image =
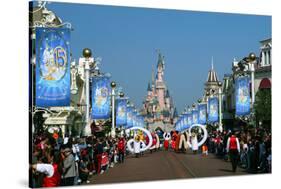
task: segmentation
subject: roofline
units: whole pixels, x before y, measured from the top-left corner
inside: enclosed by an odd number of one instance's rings
[[[260,43],[262,43],[268,41],[272,41],[272,38],[266,38],[268,39],[261,40]]]

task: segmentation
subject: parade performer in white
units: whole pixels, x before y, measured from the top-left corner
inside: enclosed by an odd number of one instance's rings
[[[197,136],[193,131],[191,139],[192,150],[194,154],[196,154],[198,150],[199,146],[198,145],[198,141]]]
[[[134,152],[136,156],[136,158],[138,158],[140,154],[141,150],[140,152],[141,146],[139,145],[141,145],[140,141],[140,137],[138,134],[135,138],[134,143]]]
[[[129,129],[132,131],[136,130],[140,130],[146,135],[147,139],[147,142],[143,141],[144,139],[145,141],[145,137],[138,134],[136,134],[134,138],[131,138],[131,139],[127,141],[127,147],[129,151],[137,156],[141,153],[149,149],[152,145],[152,136],[150,132],[146,129],[139,127],[134,127]],[[138,152],[138,155],[137,154]]]

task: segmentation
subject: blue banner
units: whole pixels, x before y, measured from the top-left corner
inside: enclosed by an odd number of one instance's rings
[[[145,128],[143,127],[145,127],[145,123],[143,115],[141,118],[141,127]]]
[[[182,114],[180,121],[181,119],[180,124],[180,130],[181,132],[184,128],[184,118]]]
[[[188,128],[189,127],[188,124],[188,119],[187,114],[183,114],[183,126],[184,130]]]
[[[178,131],[178,120],[175,124],[175,130]]]
[[[137,126],[139,127],[143,127],[142,120],[142,116],[141,115],[137,115]]]
[[[92,119],[106,119],[110,118],[111,108],[110,109],[111,99],[111,95],[110,97],[111,91],[110,82],[110,78],[106,76],[100,76],[98,77],[93,77],[92,80]]]
[[[187,116],[188,127],[189,127],[193,124],[193,120],[192,113],[188,113]]]
[[[41,107],[66,106],[70,106],[70,44],[70,30],[63,28],[36,28],[36,81],[35,102],[36,106]]]
[[[249,115],[250,113],[250,91],[249,87],[250,81],[249,77],[238,77],[235,81],[235,87],[236,105],[236,115],[238,116],[242,116]]]
[[[177,124],[176,129],[178,131],[180,131],[180,121],[179,119],[177,123],[176,126]]]
[[[117,105],[115,106],[117,107],[116,110],[116,124],[117,128],[119,126],[123,126],[127,124],[127,99],[121,98],[119,99],[117,99],[116,102]]]
[[[127,107],[127,121],[126,128],[129,128],[133,126],[133,108],[131,107]]]
[[[198,116],[199,118],[198,114],[198,110],[192,110],[192,120],[193,124],[198,124]]]
[[[135,111],[133,111],[132,114],[132,121],[133,127],[135,127],[137,123],[136,118],[137,115]]]
[[[207,105],[205,104],[200,104],[198,105],[199,117],[199,124],[204,124],[202,125],[206,124],[206,119],[207,109]]]
[[[211,97],[210,99],[209,97],[208,104],[208,121],[211,123],[218,122],[219,117],[218,116],[218,98],[216,97]]]

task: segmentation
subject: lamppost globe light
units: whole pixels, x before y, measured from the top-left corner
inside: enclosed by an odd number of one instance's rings
[[[115,88],[116,86],[116,82],[112,81],[110,85],[111,85],[111,88]]]
[[[90,58],[92,55],[92,53],[90,49],[88,48],[84,48],[82,53],[84,58]]]
[[[256,60],[256,56],[255,53],[251,52],[248,57],[250,57],[248,58],[252,61]]]
[[[119,95],[120,97],[124,97],[124,93],[122,92],[120,92]]]
[[[222,86],[222,82],[220,80],[218,83],[219,88],[220,87]]]

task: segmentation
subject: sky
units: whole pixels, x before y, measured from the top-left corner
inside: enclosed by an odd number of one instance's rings
[[[94,57],[101,57],[102,59],[100,67],[101,71],[110,73],[113,81],[116,81],[117,85],[122,87],[124,92],[139,109],[147,93],[147,84],[151,81],[152,69],[156,70],[158,56],[156,51],[158,48],[165,58],[165,68],[164,79],[168,87],[170,94],[173,98],[179,113],[187,106],[192,104],[202,97],[204,90],[204,84],[207,78],[208,72],[211,68],[211,61],[213,56],[214,66],[220,80],[222,80],[224,75],[231,73],[231,66],[234,58],[239,60],[253,52],[259,55],[260,41],[271,37],[271,32],[272,24],[270,16],[265,16],[234,14],[158,9],[124,7],[66,3],[53,3],[47,4],[47,8],[51,10],[65,22],[70,22],[74,29],[71,33],[71,41],[70,45],[73,56],[77,62],[82,55],[82,50],[87,47],[91,49]]]

